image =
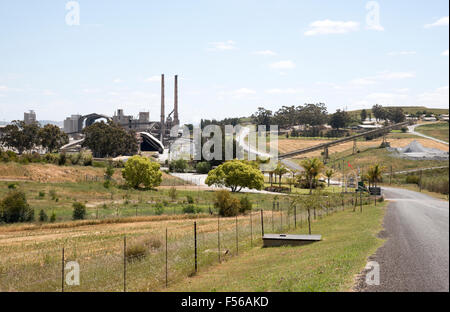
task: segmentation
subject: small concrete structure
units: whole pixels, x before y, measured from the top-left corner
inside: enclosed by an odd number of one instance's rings
[[[301,235],[279,234],[264,234],[263,239],[263,247],[276,247],[288,245],[293,246],[299,246],[319,241],[321,241],[322,237],[321,235]]]

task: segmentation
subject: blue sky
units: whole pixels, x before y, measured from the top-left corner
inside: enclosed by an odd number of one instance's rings
[[[339,108],[349,109],[368,108],[377,103],[383,105],[425,105],[431,107],[448,107],[449,103],[449,23],[449,5],[447,0],[419,1],[339,1],[249,0],[147,1],[79,0],[79,25],[67,25],[66,15],[74,13],[73,9],[66,10],[67,1],[52,0],[34,1],[17,0],[11,1],[1,0],[0,5],[0,120],[22,119],[24,110],[35,109],[38,119],[62,120],[69,114],[99,112],[112,115],[115,109],[120,108],[135,116],[140,111],[150,111],[152,121],[159,119],[160,88],[159,74],[166,73],[166,111],[173,105],[173,74],[179,74],[179,101],[181,122],[195,122],[201,118],[218,118],[249,115],[260,106],[275,110],[284,105],[297,105],[314,102],[325,102],[332,113]]]

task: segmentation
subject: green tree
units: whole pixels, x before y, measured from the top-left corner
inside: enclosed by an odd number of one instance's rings
[[[386,119],[387,115],[386,109],[380,105],[379,104],[375,104],[372,108],[372,112],[376,120],[382,120]]]
[[[274,174],[278,176],[279,180],[279,186],[281,189],[281,184],[282,176],[287,173],[288,173],[288,169],[283,165],[279,163],[278,163],[276,168],[273,171]]]
[[[85,219],[86,211],[86,206],[82,203],[78,202],[74,202],[72,206],[73,206],[73,210],[72,219],[75,220],[81,220]]]
[[[91,150],[95,157],[115,157],[121,155],[132,155],[137,153],[138,145],[135,133],[127,131],[119,125],[112,122],[105,123],[103,122],[97,122],[83,129],[83,134],[85,135],[85,139],[81,146],[87,147]]]
[[[218,209],[219,215],[226,217],[236,216],[239,212],[240,206],[240,201],[237,199],[231,196],[230,192],[226,190],[222,190],[214,192],[214,206]]]
[[[160,170],[160,166],[158,163],[150,161],[148,158],[135,155],[127,160],[125,164],[125,168],[122,170],[122,174],[128,185],[134,188],[138,188],[142,185],[147,188],[159,186],[162,181],[162,174]]]
[[[367,176],[369,183],[369,185],[375,186],[376,187],[377,186],[377,182],[381,182],[382,180],[382,172],[384,171],[384,167],[383,167],[378,164],[377,164],[373,166],[372,166],[368,169]]]
[[[330,185],[330,181],[333,175],[334,175],[334,171],[331,169],[329,169],[325,171],[325,175],[327,178],[327,184],[329,188]]]
[[[365,121],[367,118],[367,113],[366,109],[362,109],[361,113],[360,111],[361,122]]]
[[[13,148],[17,150],[20,155],[25,151],[28,151],[34,148],[39,142],[39,124],[37,123],[26,124],[25,122],[15,120],[11,124],[6,126],[3,130],[3,134],[1,138],[1,143],[10,148]]]
[[[39,129],[39,141],[42,147],[46,149],[48,153],[49,152],[55,152],[61,147],[69,142],[69,138],[57,125],[48,124]]]
[[[310,187],[310,194],[312,194],[312,190],[314,181],[315,181],[322,171],[324,167],[324,165],[322,161],[321,161],[317,158],[313,158],[311,159],[306,159],[302,161],[301,160],[301,165],[304,169],[304,173]]]
[[[271,125],[273,116],[272,111],[265,109],[262,107],[258,107],[258,111],[251,116],[252,119],[255,124],[260,125],[264,125],[268,128]]]
[[[333,127],[332,128],[339,130],[340,128],[344,128],[349,124],[350,118],[350,117],[346,111],[341,111],[339,108],[335,113],[331,115],[329,124]]]
[[[399,123],[405,121],[406,118],[403,109],[400,107],[396,107],[392,108],[389,108],[387,111],[387,119],[394,123]]]
[[[258,168],[256,163],[253,164],[249,162],[238,160],[232,160],[224,163],[209,172],[205,183],[210,186],[213,185],[223,186],[231,188],[232,192],[239,192],[243,188],[255,189],[259,190],[263,188],[264,184],[264,176]]]
[[[34,221],[34,211],[27,202],[26,198],[25,193],[19,190],[11,190],[6,196],[0,203],[0,220],[6,223],[25,222]]]

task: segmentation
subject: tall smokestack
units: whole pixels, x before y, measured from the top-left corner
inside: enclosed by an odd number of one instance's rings
[[[178,108],[178,75],[175,75],[174,92],[174,123],[175,125],[179,125]]]
[[[163,140],[165,133],[165,96],[164,92],[165,92],[164,78],[164,74],[162,74],[161,77],[161,121],[160,119],[161,125],[161,142],[163,142]]]

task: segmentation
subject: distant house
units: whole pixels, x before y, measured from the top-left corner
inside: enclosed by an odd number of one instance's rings
[[[439,119],[443,121],[447,121],[448,123],[449,119],[449,114],[443,114],[439,116]]]
[[[362,124],[357,126],[359,130],[360,129],[371,130],[381,128],[384,126],[377,124]]]
[[[432,122],[437,120],[436,117],[432,116],[430,117],[423,117],[422,119],[423,121]]]

